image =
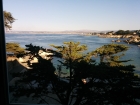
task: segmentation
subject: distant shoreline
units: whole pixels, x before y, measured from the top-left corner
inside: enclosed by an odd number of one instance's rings
[[[73,34],[86,35],[90,33],[90,32],[74,31],[55,31],[57,32],[53,31],[55,32],[51,31],[9,31],[4,33],[9,34]]]
[[[119,39],[117,40],[112,40],[115,42],[119,42],[122,40],[118,40],[121,38],[126,39],[123,41],[129,44],[134,44],[140,46],[140,39],[139,35],[107,35],[109,34],[99,35],[97,34],[93,35],[88,32],[85,33],[81,32],[64,32],[66,31],[62,32],[64,31],[60,32],[54,32],[40,31],[8,31],[10,32],[5,32],[5,34],[20,34],[18,35],[23,34],[28,34],[32,35],[37,34],[41,34],[52,35],[50,34],[61,35],[59,34],[64,35],[77,35],[92,36],[98,36],[100,38],[117,38]]]

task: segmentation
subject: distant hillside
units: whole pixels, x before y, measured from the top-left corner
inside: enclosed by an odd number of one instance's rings
[[[92,30],[66,30],[64,31],[6,31],[6,33],[20,34],[83,34],[92,33],[97,32],[95,33],[102,32],[108,32],[109,30],[104,31]]]

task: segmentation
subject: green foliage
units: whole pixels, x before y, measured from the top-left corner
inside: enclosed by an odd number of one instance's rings
[[[80,42],[64,42],[64,45],[60,46],[50,45],[58,50],[56,50],[56,51],[62,54],[62,58],[63,58],[60,62],[62,65],[67,67],[68,68],[72,69],[75,65],[75,63],[79,62],[83,60],[87,61],[85,62],[90,62],[91,60],[91,58],[90,60],[91,56],[87,56],[89,55],[83,52],[87,50],[87,46],[85,45],[80,45]]]
[[[78,60],[78,61],[82,59],[84,56],[83,51],[87,50],[87,46],[85,45],[80,45],[80,42],[75,43],[73,42],[64,42],[64,44],[65,45],[61,46],[50,45],[57,49],[57,51],[61,53],[63,55],[63,59],[66,61],[70,60],[70,58],[72,62],[76,60]]]
[[[118,44],[109,44],[107,45],[103,45],[102,47],[98,48],[90,53],[92,55],[99,56],[100,58],[100,62],[106,62],[111,66],[117,66],[122,65],[122,62],[126,62],[130,60],[123,61],[119,61],[121,56],[125,55],[124,54],[120,54],[122,52],[127,51],[129,47],[124,45]],[[119,53],[120,55],[115,55]]]
[[[132,31],[126,30],[127,31],[121,30],[117,30],[119,31],[115,32],[115,35],[132,35],[134,33]]]
[[[21,77],[21,80],[16,83],[18,88],[12,87],[15,93],[14,95],[18,97],[26,95],[26,96],[30,96],[30,94],[34,93],[33,98],[40,98],[42,103],[47,103],[48,100],[43,97],[48,97],[54,100],[63,105],[110,105],[108,104],[117,105],[122,105],[126,104],[131,105],[138,105],[135,99],[140,99],[140,78],[134,74],[134,66],[130,65],[121,65],[120,63],[128,61],[121,61],[118,59],[122,56],[115,55],[127,50],[129,48],[123,45],[113,44],[105,45],[87,54],[84,53],[85,49],[86,51],[88,46],[82,45],[78,42],[74,43],[75,42],[65,42],[63,46],[59,46],[51,45],[58,50],[55,52],[62,53],[62,59],[60,62],[62,65],[69,68],[70,72],[69,76],[65,78],[59,76],[54,74],[55,70],[50,60],[49,61],[40,57],[38,53],[41,48],[43,51],[43,48],[38,46],[34,46],[31,44],[26,46],[29,52],[25,55],[29,55],[32,57],[38,57],[38,63],[28,63],[31,68],[23,73],[19,73],[17,77]],[[92,62],[91,58],[94,54],[105,57],[109,56],[110,58],[103,61],[96,65],[95,62]],[[38,86],[34,86],[35,83]],[[27,89],[28,84],[30,86]],[[55,95],[57,97],[51,97]]]
[[[20,53],[21,54],[25,52],[24,48],[20,47],[21,46],[17,43],[6,43],[6,52],[12,52],[16,55]]]
[[[135,101],[133,101],[132,97],[134,98],[136,94],[132,94],[134,90],[138,90],[132,86],[140,86],[135,83],[135,82],[140,80],[137,76],[135,76],[133,72],[135,67],[131,65],[124,65],[121,63],[126,62],[130,61],[128,60],[120,61],[120,57],[124,55],[125,54],[117,55],[116,54],[126,51],[129,48],[126,45],[112,44],[105,45],[87,54],[81,56],[79,61],[75,60],[73,60],[73,56],[70,55],[76,55],[80,55],[78,51],[74,51],[74,54],[66,51],[71,51],[73,49],[77,49],[77,45],[76,47],[71,47],[71,43],[75,44],[73,43],[75,42],[67,42],[68,45],[63,49],[61,49],[62,47],[54,47],[63,54],[64,59],[69,63],[62,62],[62,64],[66,64],[63,66],[65,66],[69,65],[70,71],[70,75],[69,80],[70,78],[69,88],[68,88],[70,91],[76,88],[76,95],[72,96],[76,99],[74,105],[94,105],[92,104],[98,105],[119,104],[130,103],[128,104],[135,103]],[[92,62],[90,62],[93,55],[97,55],[101,57],[101,61],[98,65]],[[83,85],[82,79],[88,79],[86,84]],[[68,91],[66,95],[70,95]],[[88,58],[88,62],[86,59],[84,58]],[[70,50],[65,50],[65,48]],[[119,92],[123,92],[121,93],[119,95]],[[133,82],[135,79],[136,81]],[[78,86],[75,85],[78,84]],[[84,51],[86,50],[81,50]],[[76,57],[79,58],[78,56]],[[72,63],[71,61],[72,58]]]
[[[110,44],[106,45],[101,46],[103,47],[98,48],[94,51],[92,52],[95,53],[99,54],[99,56],[106,55],[110,55],[114,54],[128,50],[128,47],[124,45],[118,44]]]
[[[12,28],[12,24],[15,20],[15,19],[10,12],[5,11],[3,12],[4,14],[4,22],[5,28],[10,30]]]

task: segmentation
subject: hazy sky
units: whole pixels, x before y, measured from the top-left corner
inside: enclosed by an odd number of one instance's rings
[[[140,29],[140,0],[3,0],[3,7],[5,11],[11,12],[13,16],[17,19],[13,24],[12,26],[13,26],[12,30],[15,31],[55,31],[76,30],[120,30],[118,29],[127,30],[136,30]]]

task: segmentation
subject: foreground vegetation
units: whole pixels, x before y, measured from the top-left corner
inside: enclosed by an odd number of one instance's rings
[[[19,43],[6,43],[6,52],[14,53],[12,54],[15,56],[17,56],[17,54],[21,54],[25,53],[25,52],[24,48],[21,47]]]
[[[125,62],[127,62],[130,60],[120,60],[120,57],[124,55],[123,52],[129,48],[127,46],[118,44],[111,44],[105,45],[99,48],[87,53],[83,52],[87,50],[87,45],[82,45],[78,42],[64,42],[63,46],[52,45],[56,50],[53,52],[55,56],[60,58],[57,69],[54,67],[52,61],[44,59],[38,54],[39,50],[47,51],[45,49],[39,46],[35,46],[31,44],[25,46],[28,53],[21,54],[19,55],[23,57],[28,55],[31,58],[35,57],[38,58],[38,63],[33,63],[31,64],[29,59],[27,62],[30,68],[30,69],[22,73],[17,73],[13,74],[13,77],[20,77],[20,80],[17,81],[15,86],[10,86],[10,91],[13,92],[13,96],[17,98],[24,96],[30,97],[37,100],[38,98],[38,103],[44,103],[48,104],[48,99],[48,98],[52,99],[57,102],[61,105],[110,105],[108,104],[117,105],[122,105],[126,104],[131,105],[139,105],[136,99],[140,99],[140,79],[138,75],[134,74],[134,65],[125,65]],[[63,68],[67,68],[70,72],[65,78],[61,76],[62,70]],[[95,56],[100,58],[100,62],[98,63],[91,58]],[[55,74],[56,71],[58,71],[58,75]],[[54,103],[49,103],[50,105]]]
[[[4,23],[6,30],[10,30],[12,28],[12,24],[15,20],[15,19],[10,12],[4,11],[3,10],[4,18]]]

